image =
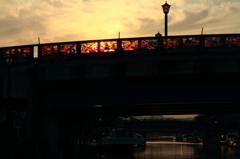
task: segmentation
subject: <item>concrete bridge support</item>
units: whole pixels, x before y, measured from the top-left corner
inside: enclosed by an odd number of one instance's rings
[[[58,117],[57,113],[51,112],[45,112],[41,113],[41,119],[38,131],[39,131],[38,145],[39,146],[38,151],[39,155],[43,154],[42,158],[46,158],[53,159],[58,157],[58,139],[59,135],[58,126]]]

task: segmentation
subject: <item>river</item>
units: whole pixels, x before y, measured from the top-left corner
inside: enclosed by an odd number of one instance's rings
[[[239,159],[240,157],[240,148],[235,148],[217,144],[209,144],[193,143],[183,142],[163,141],[148,141],[145,148],[143,147],[135,147],[134,152],[132,153],[118,152],[114,152],[97,158],[106,159]]]

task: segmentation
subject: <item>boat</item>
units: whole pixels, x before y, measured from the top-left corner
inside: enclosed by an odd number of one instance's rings
[[[221,145],[227,145],[226,135],[224,135],[222,134],[219,139]]]
[[[139,146],[145,146],[145,140],[143,136],[141,134],[135,133],[136,141],[136,145]]]
[[[227,145],[231,147],[240,147],[240,139],[236,139],[238,140],[235,139],[233,140],[231,140],[227,142]]]
[[[137,143],[137,139],[136,134],[126,129],[120,128],[113,130],[113,133],[109,134],[111,135],[105,138],[102,138],[102,144],[106,151],[107,150],[134,150],[134,145],[135,147]],[[139,141],[140,143],[140,140]]]
[[[185,134],[184,136],[183,134],[183,138],[182,136],[183,141],[190,142],[195,142],[193,143],[198,142],[198,140],[199,136],[192,134]]]
[[[203,135],[199,137],[198,136],[198,141],[199,143],[208,144],[217,144],[221,141],[212,134],[205,134]]]
[[[183,140],[183,134],[174,134],[173,136],[173,140]]]
[[[240,147],[240,137],[239,133],[235,132],[231,133],[228,133],[226,136],[226,141],[228,146],[235,147]]]

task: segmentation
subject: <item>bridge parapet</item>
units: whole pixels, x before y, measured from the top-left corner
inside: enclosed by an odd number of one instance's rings
[[[14,58],[14,63],[15,67],[11,68],[11,72],[22,72],[33,67],[37,63],[37,81],[43,81],[66,80],[72,80],[86,78],[103,78],[125,76],[147,76],[167,74],[188,74],[211,73],[239,73],[240,47],[240,34],[211,34],[207,35],[190,35],[159,37],[144,37],[134,38],[112,39],[81,41],[64,42],[41,44],[6,47],[0,47],[0,65],[5,65],[4,58]],[[6,72],[3,67],[2,72]]]
[[[113,53],[116,55],[121,55],[126,53],[124,52],[132,52],[132,54],[140,54],[143,52],[134,52],[140,50],[158,50],[154,53],[167,53],[171,52],[182,53],[190,52],[188,53],[201,52],[212,52],[233,51],[239,51],[240,43],[240,34],[207,34],[205,35],[184,35],[178,36],[156,37],[138,37],[134,38],[112,39],[93,40],[83,41],[77,41],[63,42],[53,43],[37,44],[17,46],[1,47],[0,50],[0,58],[30,58],[37,57],[39,58],[49,56],[64,55],[73,55],[84,56],[84,54],[91,54],[94,56],[98,56],[99,53],[104,53],[106,54]],[[148,53],[151,54],[151,52]]]

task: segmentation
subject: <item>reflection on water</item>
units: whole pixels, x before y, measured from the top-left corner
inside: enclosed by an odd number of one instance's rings
[[[195,150],[195,148],[199,146],[198,144],[188,144],[190,145],[183,143],[185,144],[179,143],[181,144],[177,144],[173,142],[164,142],[160,143],[154,142],[155,143],[151,142],[149,144],[148,142],[145,151],[141,154],[136,154],[135,157],[137,159],[142,159],[147,158],[145,159],[163,158],[171,158],[175,159],[180,158],[186,158],[194,156]]]
[[[118,158],[125,159],[207,159],[239,159],[240,157],[240,148],[234,148],[217,144],[209,144],[191,143],[183,142],[162,141],[158,142],[147,142],[146,146],[145,148],[141,147],[136,147],[133,153],[115,152],[106,155],[106,156],[102,157],[102,159],[120,159]]]

